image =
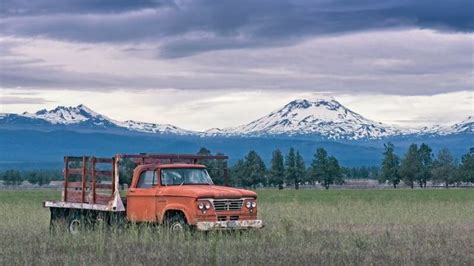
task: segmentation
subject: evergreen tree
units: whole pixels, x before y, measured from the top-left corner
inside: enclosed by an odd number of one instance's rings
[[[410,145],[408,150],[403,159],[400,166],[400,174],[405,184],[409,185],[412,189],[414,187],[414,183],[421,169],[421,162],[419,156],[418,149],[417,145],[413,143],[413,144]]]
[[[333,156],[328,156],[327,152],[322,148],[318,148],[314,156],[311,166],[311,175],[312,179],[316,180],[322,184],[326,189],[329,189],[329,186],[333,184],[343,184],[342,171],[337,159]]]
[[[324,180],[325,178],[327,166],[328,165],[327,152],[322,148],[318,148],[315,153],[314,156],[313,160],[311,164],[311,178],[316,181],[317,181],[322,184],[326,187]]]
[[[418,157],[420,161],[420,170],[416,178],[420,187],[426,187],[427,181],[431,179],[431,170],[433,162],[433,157],[432,150],[427,144],[423,143],[422,143],[419,148],[418,153]]]
[[[277,186],[282,190],[284,181],[285,173],[284,161],[282,153],[279,149],[276,149],[272,154],[271,166],[270,171],[270,183],[274,185],[279,185]]]
[[[265,179],[266,168],[264,163],[260,156],[253,150],[248,153],[248,154],[245,158],[243,175],[242,184],[245,186],[254,187],[258,184],[263,182]]]
[[[439,182],[443,182],[448,189],[449,184],[453,184],[456,180],[456,176],[455,173],[456,167],[453,156],[451,154],[448,149],[444,148],[439,151],[436,158],[435,163],[434,161],[432,172],[433,180]]]
[[[295,188],[298,188],[297,179],[298,181],[298,174],[296,168],[296,155],[295,151],[293,147],[291,147],[286,157],[285,163],[286,169],[285,168],[286,176],[286,180],[289,181],[291,181],[290,180],[294,182]]]
[[[230,169],[231,182],[239,186],[243,186],[243,180],[245,177],[245,162],[243,159],[239,159],[235,165]]]
[[[379,182],[383,182],[387,181],[392,184],[395,189],[400,182],[399,167],[400,161],[398,156],[394,152],[394,145],[390,142],[384,145],[385,149],[383,155],[384,157],[382,163],[381,172],[379,178]]]
[[[130,186],[131,184],[134,169],[137,167],[137,164],[132,160],[128,158],[122,158],[119,162],[119,183],[123,190],[124,185]]]
[[[41,186],[49,184],[52,178],[46,172],[42,171],[31,171],[27,173],[25,173],[26,178],[25,178],[29,183],[33,184],[37,184],[40,186]]]
[[[342,177],[342,173],[341,168],[337,159],[333,156],[329,156],[327,162],[328,162],[327,167],[327,176],[328,174],[330,180],[330,184],[343,184],[344,182],[343,178]],[[326,188],[327,189],[329,188],[329,184]]]
[[[299,183],[303,180],[305,179],[306,173],[306,169],[305,165],[304,160],[299,151],[296,152],[295,161],[295,189],[299,189]]]
[[[461,164],[459,168],[460,180],[461,180],[465,182],[469,182],[474,183],[474,147],[471,147],[468,153],[462,156],[461,163]]]
[[[21,185],[21,184],[23,181],[22,177],[19,171],[15,170],[8,170],[4,172],[2,178],[4,182],[4,185],[15,186]]]

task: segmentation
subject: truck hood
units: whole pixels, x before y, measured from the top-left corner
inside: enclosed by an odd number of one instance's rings
[[[159,194],[161,196],[183,196],[199,198],[234,198],[251,197],[255,198],[258,196],[255,192],[248,190],[221,186],[211,185],[183,185],[181,186],[170,186],[162,188]]]

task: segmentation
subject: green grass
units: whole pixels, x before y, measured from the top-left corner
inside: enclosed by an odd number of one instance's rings
[[[141,265],[146,264],[209,264],[213,265],[234,264],[244,265],[249,264],[380,264],[409,264],[473,265],[474,257],[474,190],[465,189],[431,190],[283,190],[259,190],[259,215],[267,226],[260,231],[241,234],[223,234],[172,236],[162,229],[132,228],[120,234],[114,234],[99,231],[73,236],[66,234],[50,234],[49,229],[49,212],[41,206],[43,200],[59,198],[60,192],[44,191],[0,191],[0,265],[24,264],[121,264]]]

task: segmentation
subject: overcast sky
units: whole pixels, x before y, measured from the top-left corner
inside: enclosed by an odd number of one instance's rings
[[[60,105],[84,104],[97,111],[118,120],[132,119],[142,121],[173,124],[189,129],[203,130],[208,128],[233,126],[249,122],[278,108],[296,98],[333,97],[349,108],[371,119],[404,127],[416,127],[435,124],[452,124],[474,115],[474,1],[404,0],[388,1],[306,0],[172,1],[120,0],[110,1],[88,0],[3,0],[0,9],[0,112],[31,112]]]

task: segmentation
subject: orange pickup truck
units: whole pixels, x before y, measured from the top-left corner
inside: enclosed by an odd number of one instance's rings
[[[61,201],[44,201],[44,207],[50,208],[51,218],[51,227],[60,224],[66,225],[67,230],[72,233],[76,233],[83,228],[100,224],[112,225],[116,223],[139,223],[162,224],[174,231],[178,231],[188,228],[200,231],[254,229],[263,227],[262,221],[257,218],[257,194],[253,191],[214,185],[204,165],[198,163],[202,161],[217,160],[227,160],[227,156],[215,156],[172,154],[139,154],[133,155],[119,154],[112,158],[80,157],[65,157],[64,179],[64,188]],[[127,160],[135,165],[131,182],[125,197],[121,197],[119,185],[121,170],[120,164],[123,160]],[[222,169],[226,180],[227,180],[227,169]]]

